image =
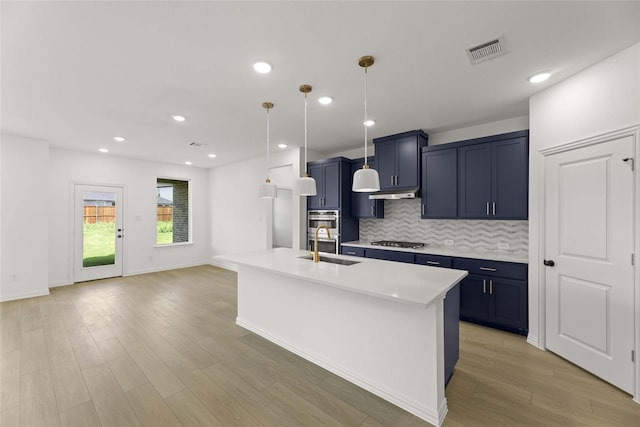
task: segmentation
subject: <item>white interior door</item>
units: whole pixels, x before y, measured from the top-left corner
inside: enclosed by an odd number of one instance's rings
[[[546,326],[547,348],[629,393],[634,391],[634,375],[632,352],[634,345],[634,276],[632,255],[634,242],[634,190],[632,162],[623,160],[633,157],[634,145],[632,137],[628,136],[550,155],[545,158],[545,201],[546,245],[545,249],[546,291]]]
[[[74,219],[75,224],[74,231],[74,282],[80,282],[105,278],[122,276],[123,272],[122,253],[122,243],[124,235],[122,222],[123,202],[123,187],[80,185],[75,185],[74,208],[75,212]]]

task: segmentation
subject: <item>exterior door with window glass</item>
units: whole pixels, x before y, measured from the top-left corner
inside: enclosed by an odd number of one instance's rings
[[[74,282],[79,282],[114,277],[123,276],[122,249],[122,244],[124,236],[122,221],[123,203],[123,187],[80,185],[76,185],[74,198],[75,220]]]

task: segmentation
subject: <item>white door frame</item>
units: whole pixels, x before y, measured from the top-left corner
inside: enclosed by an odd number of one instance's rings
[[[122,189],[123,198],[122,221],[122,228],[126,233],[127,227],[127,203],[124,203],[127,196],[127,188],[125,184],[83,181],[70,181],[69,186],[69,205],[68,228],[69,232],[68,239],[68,268],[70,280],[69,284],[76,284],[75,269],[75,255],[76,250],[75,245],[76,209],[75,190],[77,185],[81,185],[103,187],[116,187]],[[122,247],[122,261],[123,277],[127,276],[127,263],[125,253],[126,240],[124,240]]]
[[[635,211],[633,217],[637,219],[640,212],[640,175],[638,157],[640,150],[640,125],[634,126],[580,140],[545,148],[538,152],[543,155],[540,169],[542,173],[539,180],[544,181],[545,172],[545,165],[544,156],[572,150],[605,142],[627,136],[632,136],[634,143],[634,172],[635,176],[634,191],[634,203]],[[539,224],[538,239],[539,243],[538,250],[538,265],[534,267],[538,270],[538,314],[538,346],[542,349],[546,349],[546,307],[545,303],[546,293],[546,279],[545,268],[542,263],[545,256],[546,238],[546,229],[545,214],[546,204],[545,199],[546,195],[544,182],[539,188]],[[633,398],[635,402],[640,403],[640,365],[638,361],[640,346],[640,241],[640,223],[636,220],[632,230],[635,239],[634,248],[635,259],[634,266],[634,289],[635,295],[634,314],[635,324],[633,325],[635,332],[634,336],[635,340],[635,384]]]

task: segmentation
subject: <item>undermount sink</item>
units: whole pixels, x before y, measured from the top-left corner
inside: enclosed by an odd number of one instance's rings
[[[347,266],[360,263],[359,261],[355,261],[335,258],[320,256],[319,259],[320,261],[325,262],[342,265],[346,265]],[[307,255],[307,256],[298,257],[301,259],[309,260],[313,260],[313,257],[311,255]]]

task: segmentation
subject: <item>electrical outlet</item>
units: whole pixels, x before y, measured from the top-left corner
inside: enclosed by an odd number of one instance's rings
[[[18,280],[18,274],[14,273],[9,275],[9,281],[12,282],[17,282]]]
[[[444,242],[445,245],[450,246],[454,246],[454,240],[452,239],[445,239]]]
[[[500,242],[497,246],[498,246],[498,250],[509,250],[510,245],[509,244],[509,243]]]

